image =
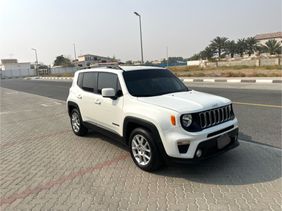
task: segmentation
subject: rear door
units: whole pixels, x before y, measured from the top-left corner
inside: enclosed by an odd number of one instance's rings
[[[96,72],[84,72],[82,76],[79,76],[78,81],[78,86],[82,89],[81,94],[77,96],[79,99],[81,103],[79,103],[80,110],[82,117],[83,121],[92,122],[98,117],[94,116],[96,115],[97,106],[97,96],[98,98],[97,89],[97,85],[98,73]]]

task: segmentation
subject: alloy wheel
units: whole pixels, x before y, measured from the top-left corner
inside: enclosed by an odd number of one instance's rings
[[[146,166],[151,160],[152,155],[151,150],[150,144],[149,143],[145,137],[142,135],[138,134],[134,136],[132,140],[132,144],[131,148],[134,158],[139,165],[142,166]]]

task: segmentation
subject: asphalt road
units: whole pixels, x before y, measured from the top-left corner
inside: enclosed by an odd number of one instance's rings
[[[240,133],[239,138],[242,140],[254,142],[276,147],[281,148],[282,115],[281,100],[281,90],[248,89],[208,87],[198,85],[194,87],[191,83],[189,87],[199,91],[210,93],[229,98],[234,102],[234,109],[240,125]],[[39,95],[61,100],[66,100],[71,82],[67,81],[51,81],[29,80],[24,80],[19,79],[15,80],[1,80],[1,86],[7,88]]]

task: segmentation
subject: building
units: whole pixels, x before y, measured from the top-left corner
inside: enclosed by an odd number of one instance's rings
[[[100,56],[90,54],[87,54],[83,55],[77,57],[79,58],[75,61],[74,62],[75,66],[82,68],[85,68],[95,66],[99,66],[99,64],[104,63],[109,63],[116,62],[116,60],[112,58]]]
[[[32,69],[31,68],[31,64],[28,62],[18,63],[17,59],[1,59],[0,69],[1,71],[1,78],[13,78],[22,77],[31,76],[35,75],[35,71]]]
[[[281,43],[282,45],[282,32],[273,32],[275,33],[270,33],[260,34],[256,35],[255,38],[260,44],[264,45],[268,40],[272,40],[273,39]]]

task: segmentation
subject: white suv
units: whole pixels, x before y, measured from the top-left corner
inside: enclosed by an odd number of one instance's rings
[[[137,166],[146,171],[152,171],[160,167],[165,161],[194,162],[222,153],[239,145],[238,138],[238,122],[233,111],[231,101],[225,98],[195,91],[187,88],[181,80],[168,70],[163,68],[136,66],[117,66],[82,70],[75,73],[74,78],[67,101],[67,105],[73,131],[76,135],[83,136],[88,132],[88,128],[93,126],[101,132],[105,132],[112,137],[122,141],[129,146],[132,158]]]

